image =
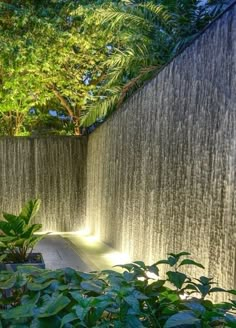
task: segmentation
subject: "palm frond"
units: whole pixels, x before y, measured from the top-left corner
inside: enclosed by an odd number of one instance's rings
[[[111,8],[103,9],[103,8],[98,10],[97,13],[98,17],[100,17],[100,20],[102,24],[107,24],[108,22],[108,29],[114,30],[115,29],[116,31],[118,27],[122,26],[126,26],[126,28],[131,27],[137,27],[141,28],[143,27],[147,28],[151,25],[150,24],[145,18],[139,15],[134,14],[130,12],[119,10],[120,9],[109,7]]]
[[[87,127],[91,125],[97,121],[97,120],[102,119],[110,113],[114,108],[115,104],[116,104],[119,97],[119,94],[115,93],[111,95],[104,99],[97,102],[91,104],[87,106],[87,111],[81,118],[81,125]]]
[[[153,13],[155,17],[159,19],[162,23],[170,23],[172,20],[172,16],[170,10],[165,6],[161,4],[159,4],[157,5],[151,2],[147,2],[149,3],[139,4],[138,7],[146,9],[152,13]]]

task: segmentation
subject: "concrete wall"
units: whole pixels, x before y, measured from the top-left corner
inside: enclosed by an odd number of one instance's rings
[[[133,96],[105,123],[101,126],[89,137],[87,167],[87,226],[104,241],[123,252],[127,252],[135,259],[142,259],[150,263],[165,257],[168,252],[173,251],[187,250],[206,267],[205,273],[214,276],[219,283],[227,288],[235,287],[236,265],[235,249],[236,245],[236,4],[205,31],[195,42],[163,69],[160,73]],[[204,274],[197,269],[193,274]]]
[[[64,231],[77,230],[84,225],[86,206],[86,166],[87,144],[87,138],[54,137],[40,138],[0,138],[0,212],[4,211],[17,214],[26,201],[35,197],[42,199],[41,209],[35,221],[43,224],[43,230]]]

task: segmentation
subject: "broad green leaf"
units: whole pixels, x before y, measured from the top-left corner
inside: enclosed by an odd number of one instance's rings
[[[17,267],[17,271],[23,273],[28,274],[41,273],[43,274],[45,272],[44,269],[31,265],[20,265]]]
[[[75,308],[76,314],[78,318],[79,318],[82,322],[90,309],[89,307],[85,308],[87,307],[83,307],[79,305],[76,305]]]
[[[3,221],[0,221],[0,230],[2,230],[6,236],[12,236],[13,233],[11,225],[7,222]],[[1,237],[2,239],[2,236]]]
[[[53,317],[41,318],[35,318],[32,322],[30,326],[30,328],[53,328],[60,327],[61,321],[60,317],[56,316],[51,316]]]
[[[92,281],[82,281],[80,285],[81,287],[82,288],[87,291],[92,291],[96,293],[101,293],[103,289],[103,286],[100,286],[102,285]]]
[[[35,199],[27,202],[22,209],[21,214],[20,212],[20,217],[24,219],[25,223],[28,225],[30,221],[37,213],[39,209],[41,202],[39,199]]]
[[[17,272],[16,275],[16,282],[14,287],[18,289],[19,288],[21,288],[27,284],[27,277],[23,274]]]
[[[13,242],[17,239],[16,238],[15,236],[0,236],[0,239],[1,243],[5,244],[6,245],[9,243]]]
[[[60,328],[63,328],[64,326],[65,325],[72,322],[73,321],[77,320],[78,318],[76,314],[72,313],[69,313],[65,315],[62,319]]]
[[[142,328],[146,327],[142,324],[142,321],[138,319],[135,315],[127,315],[125,319],[125,327],[128,328]]]
[[[139,266],[144,269],[146,268],[146,266],[144,262],[142,261],[134,261],[133,263],[137,264]]]
[[[132,307],[135,312],[137,312],[138,315],[140,308],[138,299],[136,298],[132,295],[127,295],[129,296],[124,297],[124,300]]]
[[[50,280],[48,281],[47,281],[43,283],[28,282],[27,284],[27,288],[32,291],[40,291],[45,289],[49,287],[53,282],[57,282],[57,280]]]
[[[0,263],[2,263],[7,256],[7,254],[1,254],[0,257]]]
[[[197,316],[201,315],[206,312],[206,310],[204,306],[198,301],[200,300],[196,300],[192,299],[192,300],[185,302],[184,305],[185,306],[190,310],[192,310]]]
[[[167,260],[159,260],[161,261],[157,261],[154,265],[165,264],[169,264],[169,261]]]
[[[22,295],[24,296],[21,299],[21,303],[22,305],[26,305],[30,304],[31,305],[35,305],[38,301],[40,297],[40,292],[36,293],[27,295],[29,294]]]
[[[131,271],[135,266],[135,264],[133,263],[129,263],[127,264],[120,264],[113,266],[116,267],[120,267],[125,269],[129,271]]]
[[[2,317],[5,319],[15,319],[22,318],[33,317],[33,313],[34,309],[35,308],[33,304],[28,304],[27,306],[23,305],[20,305],[16,307],[14,307],[3,313],[2,312]]]
[[[12,288],[14,286],[16,282],[16,274],[13,273],[9,278],[4,281],[0,281],[0,289],[4,289],[4,290]]]
[[[179,265],[179,267],[183,265],[192,265],[197,266],[203,269],[204,269],[204,266],[203,265],[199,263],[194,261],[195,260],[188,259],[184,259]]]
[[[177,327],[181,327],[182,325],[187,328],[187,327],[192,328],[196,327],[196,328],[200,327],[199,324],[201,323],[199,319],[192,313],[187,311],[183,311],[172,316],[167,320],[163,327],[164,328],[170,328]]]
[[[173,257],[178,258],[178,259],[183,256],[187,256],[191,255],[191,253],[183,251],[184,252],[176,253],[177,254],[173,253],[169,253],[167,254]]]
[[[3,213],[4,218],[8,221],[10,228],[11,226],[11,231],[15,231],[13,232],[17,235],[21,234],[24,230],[25,224],[24,220],[21,220],[23,219],[19,217],[11,214],[5,213]]]
[[[181,289],[187,277],[186,275],[180,272],[167,271],[169,272],[166,273],[169,279],[169,280],[176,288]]]
[[[38,316],[40,318],[49,317],[53,316],[57,314],[62,310],[71,302],[70,299],[62,294],[59,294],[57,298],[52,300],[48,305],[43,308],[43,312]]]
[[[34,224],[32,225],[26,229],[25,230],[23,234],[22,233],[21,238],[28,238],[34,233],[42,228],[42,224]]]

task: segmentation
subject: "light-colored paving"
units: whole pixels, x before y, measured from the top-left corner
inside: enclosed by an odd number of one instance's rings
[[[116,267],[114,268],[115,265],[127,263],[131,261],[129,257],[125,254],[119,252],[107,245],[98,240],[95,236],[87,235],[83,235],[76,233],[62,233],[61,236],[70,243],[72,248],[78,253],[82,260],[90,266],[94,270],[113,269],[117,271],[121,271]]]
[[[42,252],[47,269],[54,269],[67,267],[71,267],[77,270],[86,272],[107,269],[112,269],[119,270],[119,268],[113,268],[114,265],[126,263],[130,261],[130,260],[127,256],[116,251],[107,245],[99,241],[94,236],[82,235],[74,233],[60,233],[56,234],[49,234],[40,242],[34,250],[36,252]]]
[[[90,272],[92,268],[82,260],[76,251],[72,248],[70,243],[65,239],[58,235],[50,235],[52,236],[47,236],[35,247],[34,252],[38,252],[42,253],[45,263],[47,269],[57,269],[61,268],[70,267],[80,271]]]

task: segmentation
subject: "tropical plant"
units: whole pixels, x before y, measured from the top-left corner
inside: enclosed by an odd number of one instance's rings
[[[73,328],[82,327],[101,327],[105,328],[118,327],[136,328],[147,327],[163,328],[180,327],[202,327],[206,328],[215,327],[235,327],[236,321],[236,302],[232,300],[217,304],[206,298],[214,293],[226,291],[221,288],[216,287],[212,279],[203,276],[198,279],[191,278],[180,270],[188,265],[202,267],[202,265],[190,259],[187,252],[183,252],[176,254],[169,254],[168,259],[157,262],[149,266],[140,261],[122,265],[123,273],[112,270],[104,270],[100,272],[83,273],[69,268],[52,271],[36,269],[31,267],[18,267],[18,271],[14,273],[6,272],[0,272],[0,291],[2,295],[0,302],[2,309],[0,313],[0,322],[3,327],[57,327]],[[168,268],[165,277],[159,277],[159,266],[164,263]],[[229,290],[229,294],[236,294],[235,290]],[[5,291],[10,289],[12,291],[6,295]]]
[[[2,213],[5,220],[0,221],[0,229],[2,233],[0,236],[0,247],[3,253],[4,258],[2,258],[3,261],[8,262],[19,263],[26,262],[34,247],[44,236],[42,235],[35,236],[34,233],[42,228],[42,224],[31,224],[31,220],[35,217],[39,209],[40,203],[40,199],[35,199],[27,202],[24,206],[19,215],[15,215],[7,213]]]
[[[110,41],[110,55],[105,64],[107,68],[107,73],[102,82],[87,105],[87,112],[83,111],[82,124],[88,127],[98,119],[104,118],[117,107],[136,89],[141,86],[144,81],[150,78],[179,52],[192,42],[209,22],[210,22],[224,9],[224,4],[228,1],[208,1],[204,2],[200,0],[155,0],[151,1],[141,0],[124,0],[117,3],[106,3],[98,7],[94,12],[94,16],[88,18],[93,20],[109,33],[112,31],[117,37]]]
[[[34,132],[29,123],[35,124],[35,120],[31,120],[29,112],[32,107],[45,112],[43,108],[49,108],[59,111],[63,110],[70,119],[71,123],[69,129],[73,128],[73,134],[79,135],[81,131],[80,126],[89,126],[99,120],[103,120],[107,115],[121,104],[126,97],[150,77],[197,36],[200,31],[222,11],[225,0],[213,0],[206,3],[200,0],[157,0],[153,1],[139,0],[119,0],[113,1],[103,0],[91,1],[29,1],[9,0],[0,2],[0,135],[26,135]],[[48,116],[37,116],[40,122],[39,126],[46,131],[51,132],[47,128]],[[61,124],[61,133],[68,133]]]

